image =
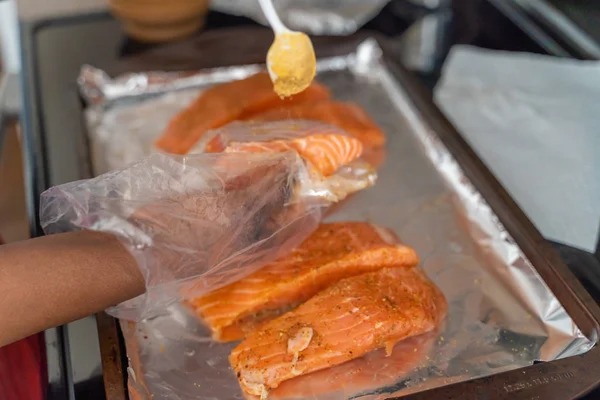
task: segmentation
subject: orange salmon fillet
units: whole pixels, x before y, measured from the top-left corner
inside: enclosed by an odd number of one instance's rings
[[[307,137],[290,140],[278,140],[269,142],[241,143],[232,143],[226,148],[225,152],[283,152],[291,150],[296,150],[303,159],[309,162],[324,176],[329,176],[335,172],[341,166],[348,164],[361,156],[363,149],[362,143],[356,139],[342,135],[328,134],[327,133]]]
[[[341,280],[316,295],[296,309],[267,323],[252,333],[232,351],[229,358],[243,391],[251,395],[264,397],[283,382],[301,375],[338,365],[383,347],[389,355],[398,341],[434,330],[446,314],[447,305],[443,295],[418,267],[410,268],[389,268]]]
[[[148,398],[150,395],[150,391],[145,381],[145,377],[140,358],[141,351],[136,334],[137,326],[135,322],[122,320],[121,325],[122,332],[125,340],[127,354],[130,368],[134,372],[136,379],[128,379],[127,382],[129,397],[130,400],[142,400]]]
[[[172,119],[166,129],[156,143],[157,148],[170,153],[181,154],[186,154],[204,134],[208,130],[217,128],[238,119],[245,119],[249,115],[259,113],[272,108],[286,106],[307,101],[312,102],[330,98],[329,89],[315,82],[300,94],[282,100],[273,90],[273,85],[267,72],[256,74],[245,79],[214,86],[202,92],[196,100]]]
[[[290,125],[290,136],[286,138],[276,134],[273,139],[269,133],[269,124],[262,129],[266,132],[262,135],[256,132],[246,137],[234,138],[230,140],[226,137],[227,129],[221,134],[217,134],[206,146],[206,152],[210,153],[221,152],[282,152],[294,150],[305,160],[309,162],[322,176],[330,176],[340,167],[360,158],[363,152],[363,145],[359,140],[334,127],[323,124],[299,133],[307,133],[303,136],[294,136],[294,127]],[[273,126],[273,130],[286,128],[278,126]]]
[[[333,367],[321,370],[285,381],[269,393],[269,399],[288,399],[311,398],[324,395],[347,398],[369,390],[377,389],[394,384],[411,374],[417,368],[427,364],[426,358],[430,352],[438,332],[434,330],[422,335],[411,337],[398,342],[392,351],[391,357],[387,355],[385,349],[379,349],[363,356]]]
[[[349,103],[335,101],[323,100],[291,104],[281,107],[265,111],[259,114],[250,115],[245,119],[262,122],[284,120],[312,120],[330,124],[336,126],[349,133],[362,142],[365,148],[373,148],[385,145],[385,137],[382,131],[360,106]]]
[[[189,303],[211,329],[216,340],[225,341],[238,340],[257,326],[300,304],[333,283],[346,277],[356,275],[390,266],[414,267],[418,262],[418,257],[414,250],[399,243],[398,239],[388,230],[364,222],[340,222],[320,225],[316,231],[289,255],[232,284],[216,290],[204,296],[191,299]]]

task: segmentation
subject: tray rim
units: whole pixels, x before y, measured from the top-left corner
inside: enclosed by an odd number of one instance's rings
[[[372,38],[377,41],[383,52],[383,59],[388,69],[409,97],[415,108],[448,149],[476,189],[480,192],[505,228],[580,329],[588,337],[597,338],[600,331],[600,308],[516,203],[504,188],[434,103],[431,94],[408,70],[404,68],[385,37],[375,32],[361,31],[345,37],[317,37],[313,39],[318,58],[347,54],[365,39]],[[405,396],[401,399],[421,399],[437,397],[448,399],[470,399],[491,398],[505,399],[578,398],[600,384],[600,370],[592,373],[590,365],[597,365],[600,369],[600,346],[595,346],[585,354],[543,363],[433,389]],[[207,32],[198,38],[171,45],[167,45],[125,59],[117,65],[105,69],[112,75],[128,72],[159,70],[177,71],[225,66],[262,63],[271,32],[263,28],[243,27]],[[120,333],[117,320],[101,312],[97,315],[105,389],[111,399],[127,399],[126,371],[123,367],[123,347],[119,340]],[[245,54],[236,53],[229,59],[218,58],[203,63],[196,61],[192,62],[175,58],[174,64],[169,65],[170,60],[179,49],[184,49],[192,43],[193,52],[203,51],[202,46],[208,46],[208,50],[219,51],[214,42],[226,42],[231,34],[238,37],[253,36],[257,49],[252,48]],[[257,40],[256,34],[263,36]],[[203,52],[204,60],[207,53]]]

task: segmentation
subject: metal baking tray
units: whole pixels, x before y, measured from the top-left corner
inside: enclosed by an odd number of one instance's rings
[[[400,66],[386,41],[378,37],[386,69],[399,85],[411,104],[411,109],[408,113],[426,123],[426,131],[435,132],[435,136],[450,153],[466,177],[489,206],[518,248],[532,265],[583,334],[593,342],[597,340],[600,309],[549,246],[510,197],[455,130],[432,103],[430,94],[423,90],[410,74]],[[457,399],[504,398],[519,399],[552,398],[569,399],[582,395],[600,383],[600,376],[588,366],[599,364],[600,351],[595,347],[583,354],[549,362],[541,362],[534,365],[460,383],[447,385],[408,395],[403,398],[448,398]],[[260,30],[232,30],[213,32],[202,36],[197,40],[167,47],[124,61],[110,70],[111,74],[152,70],[169,71],[196,70],[204,68],[261,63],[271,39],[269,32]],[[116,322],[106,315],[100,315],[98,319],[105,383],[108,399],[126,398],[123,351]],[[347,38],[314,38],[318,57],[330,57],[348,54],[367,38],[375,35],[361,33]]]

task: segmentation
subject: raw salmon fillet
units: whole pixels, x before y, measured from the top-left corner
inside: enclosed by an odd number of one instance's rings
[[[279,140],[268,142],[242,143],[232,143],[224,150],[227,152],[283,152],[291,150],[296,150],[303,159],[311,163],[322,176],[329,176],[335,172],[338,168],[351,162],[361,156],[363,148],[361,142],[356,139],[349,137],[340,135],[324,133],[303,138],[288,140]]]
[[[386,268],[378,271],[352,277],[339,281],[316,295],[296,309],[269,322],[250,334],[232,352],[229,358],[243,391],[251,395],[264,397],[283,382],[298,376],[338,365],[383,347],[389,355],[398,341],[434,330],[446,314],[447,305],[443,295],[418,267],[408,268]]]
[[[129,397],[130,400],[142,400],[152,396],[148,387],[145,381],[145,377],[140,357],[141,351],[140,346],[135,332],[137,328],[136,323],[132,321],[121,320],[120,326],[124,336],[129,364],[129,366],[137,379],[128,378],[127,382]],[[131,373],[128,368],[128,374],[132,374]]]
[[[244,119],[251,115],[273,108],[291,105],[297,103],[318,101],[330,98],[329,89],[315,82],[300,94],[282,100],[273,90],[273,85],[267,73],[263,72],[244,79],[214,86],[206,90],[190,105],[172,119],[166,129],[156,143],[157,148],[170,153],[186,154],[203,135],[208,130],[217,128],[238,119]]]
[[[398,239],[388,230],[364,222],[344,222],[340,223],[321,224],[316,231],[289,255],[232,284],[214,291],[204,296],[190,300],[190,304],[212,330],[214,338],[221,341],[238,340],[257,326],[300,304],[328,286],[341,279],[390,266],[414,267],[418,262],[418,257],[414,250],[399,243]]]
[[[302,158],[310,163],[322,176],[329,176],[342,166],[346,165],[359,158],[363,151],[363,145],[359,140],[332,126],[324,124],[313,124],[293,123],[268,123],[263,126],[252,124],[241,124],[229,129],[225,128],[206,144],[205,153],[224,152],[283,152],[293,150],[297,151]],[[246,127],[247,133],[240,129]],[[236,135],[236,131],[245,133]]]
[[[427,357],[432,348],[438,333],[436,329],[422,335],[411,337],[398,342],[393,349],[392,353],[389,357],[384,348],[369,353],[362,357],[351,360],[339,365],[304,375],[285,381],[269,393],[269,399],[293,399],[308,398],[312,399],[327,398],[351,398],[355,395],[395,384],[407,377],[418,368],[428,364]]]
[[[385,137],[382,131],[360,106],[354,104],[342,102],[323,100],[290,104],[258,114],[250,115],[245,119],[262,122],[284,120],[308,120],[317,121],[330,124],[336,126],[349,133],[361,141],[366,148],[371,148],[383,146],[385,142]]]

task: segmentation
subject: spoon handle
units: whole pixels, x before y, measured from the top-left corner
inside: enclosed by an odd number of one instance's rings
[[[259,0],[259,3],[263,11],[263,12],[275,34],[279,34],[288,30],[282,22],[279,17],[273,5],[272,0]]]

